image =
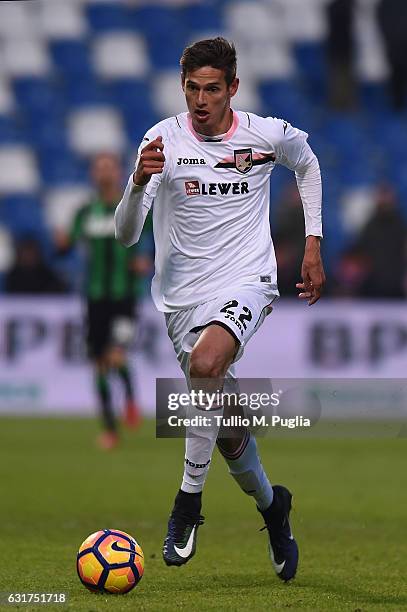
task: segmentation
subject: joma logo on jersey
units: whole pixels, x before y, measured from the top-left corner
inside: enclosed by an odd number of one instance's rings
[[[200,183],[197,180],[185,182],[185,188],[187,196],[200,195],[230,195],[249,194],[249,185],[247,181],[228,183]]]
[[[179,157],[177,163],[177,165],[206,165],[206,163],[205,159],[201,158],[183,158]]]

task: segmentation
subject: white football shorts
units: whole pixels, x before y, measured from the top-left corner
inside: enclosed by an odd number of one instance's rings
[[[215,322],[230,331],[239,344],[234,362],[238,361],[243,354],[246,344],[261,325],[266,317],[272,310],[272,303],[279,296],[266,285],[261,283],[243,285],[234,289],[229,289],[215,298],[191,308],[165,314],[168,334],[173,343],[176,355],[186,376],[188,372],[188,359],[194,345],[205,327]]]

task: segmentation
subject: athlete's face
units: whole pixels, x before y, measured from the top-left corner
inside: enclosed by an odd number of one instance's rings
[[[196,131],[208,135],[214,135],[225,133],[229,128],[231,124],[230,107],[230,100],[236,94],[238,87],[239,81],[236,77],[230,85],[226,83],[224,71],[208,66],[187,73],[182,84],[183,90],[185,94],[187,106],[192,119],[193,126]]]
[[[91,171],[92,178],[95,185],[99,191],[120,189],[121,185],[121,171],[119,161],[115,155],[102,153],[93,160]]]

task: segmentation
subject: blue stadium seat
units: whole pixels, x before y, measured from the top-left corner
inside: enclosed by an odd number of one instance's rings
[[[356,155],[352,155],[349,159],[343,158],[337,170],[337,175],[343,186],[352,187],[375,184],[378,178],[373,165],[369,163],[369,160],[366,156],[360,157]]]
[[[64,120],[67,109],[61,101],[61,105],[50,106],[34,107],[25,106],[24,113],[27,125],[31,125],[40,127],[50,122],[60,123],[60,125],[63,125]]]
[[[66,100],[69,107],[91,106],[104,105],[110,105],[112,102],[108,88],[102,83],[95,78],[88,78],[79,80],[73,79],[65,79],[64,86]]]
[[[308,142],[315,153],[318,157],[322,172],[324,173],[337,166],[339,150],[317,130],[313,129],[310,125],[306,125],[306,130],[309,134]]]
[[[64,185],[72,183],[86,183],[89,179],[89,174],[88,163],[84,160],[75,155],[67,149],[59,151],[57,156],[52,150],[46,150],[40,151],[38,155],[40,171],[44,182],[50,187],[54,187],[58,185]]]
[[[224,23],[223,14],[219,6],[219,2],[215,2],[214,0],[209,0],[204,3],[198,4],[193,4],[186,7],[182,10],[183,18],[185,21],[186,26],[189,31],[205,31],[222,32],[224,29]]]
[[[27,136],[36,150],[46,149],[52,151],[54,155],[58,155],[60,150],[62,150],[66,147],[67,137],[64,120],[64,116],[56,115],[52,113],[47,117],[45,113],[34,112],[26,114],[27,126]]]
[[[64,119],[66,110],[62,92],[60,85],[40,79],[18,79],[14,85],[17,99],[21,110],[21,114],[24,118],[24,136],[35,148],[44,146],[51,147],[56,151],[62,146],[65,141],[65,132]]]
[[[160,120],[151,107],[146,107],[137,113],[129,111],[124,114],[124,118],[128,137],[130,142],[133,147],[137,147],[141,142],[145,132]]]
[[[391,113],[382,114],[379,121],[372,121],[371,127],[374,140],[380,144],[386,151],[388,155],[394,157],[398,160],[405,157],[407,153],[406,145],[407,121],[403,116],[396,113]]]
[[[386,109],[390,109],[390,98],[387,85],[384,83],[375,83],[366,82],[359,84],[358,89],[360,102],[363,108],[368,114],[373,115],[374,119],[381,121],[384,113],[386,113]]]
[[[152,4],[151,6],[145,5],[140,7],[135,10],[133,14],[133,24],[149,38],[156,35],[165,35],[171,32],[184,32],[186,28],[186,24],[181,10],[176,8],[165,8],[167,7]]]
[[[73,76],[83,78],[87,78],[87,76],[92,74],[93,70],[90,58],[88,46],[85,41],[73,40],[63,40],[61,41],[54,41],[50,43],[50,49],[51,55],[56,66],[63,75]]]
[[[185,45],[190,35],[181,9],[152,6],[143,6],[136,10],[134,14],[134,21],[137,26],[145,35],[148,43],[150,58],[154,66],[158,68],[165,68],[179,66],[179,60]]]
[[[149,82],[140,80],[124,79],[111,84],[110,91],[113,103],[115,108],[122,112],[124,119],[128,137],[133,147],[139,144],[145,132],[156,123],[160,120],[155,112],[151,97]]]
[[[120,79],[110,83],[109,90],[112,102],[117,109],[123,112],[135,112],[133,113],[143,112],[146,107],[152,107],[150,84],[148,80],[128,79]]]
[[[11,195],[1,198],[0,207],[0,221],[4,223],[15,236],[21,236],[26,234],[30,234],[42,238],[47,232],[42,212],[41,203],[40,199],[32,195],[22,194]]]
[[[87,16],[89,24],[94,31],[103,32],[118,30],[127,30],[132,29],[132,11],[118,2],[110,2],[112,3],[92,4],[87,7]]]
[[[384,176],[384,180],[388,182],[403,195],[402,199],[404,200],[407,193],[407,159],[400,159],[396,161],[393,157],[390,162],[386,167],[386,171]],[[405,204],[407,207],[407,199]]]
[[[326,270],[330,269],[346,246],[348,242],[348,238],[343,228],[341,213],[340,201],[342,196],[342,191],[337,183],[329,184],[327,180],[324,180],[324,223],[323,227],[324,235],[324,239],[322,243],[322,248],[324,263]]]
[[[9,144],[20,144],[26,142],[27,138],[23,128],[19,121],[14,118],[8,116],[4,116],[0,115],[0,145]]]
[[[272,80],[268,81],[264,81],[260,84],[259,91],[262,100],[264,111],[267,115],[283,118],[287,120],[294,125],[304,129],[310,129],[310,122],[313,116],[313,113],[309,103],[297,83],[292,80]]]
[[[175,68],[179,67],[179,61],[186,42],[186,37],[180,38],[176,33],[170,33],[169,35],[161,37],[159,46],[153,43],[149,44],[149,54],[153,65],[158,69],[162,69]]]
[[[307,94],[311,99],[320,103],[324,102],[326,95],[326,75],[327,71],[326,58],[326,52],[323,43],[301,43],[295,45],[293,49],[294,54],[300,73],[302,82]]]
[[[13,80],[14,89],[14,93],[18,104],[22,110],[35,110],[48,112],[52,111],[63,110],[63,104],[62,91],[58,82],[47,79],[31,77],[19,78]]]
[[[388,161],[382,154],[382,148],[377,146],[377,140],[375,132],[371,130],[364,114],[357,113],[343,114],[331,112],[326,114],[325,121],[321,126],[320,132],[335,152],[336,160],[336,172],[343,185],[353,187],[359,185],[376,184],[386,172]]]
[[[273,223],[275,219],[276,214],[278,210],[278,205],[282,196],[282,194],[287,186],[293,179],[293,173],[286,168],[282,166],[278,166],[273,170],[272,177],[270,185],[270,200],[271,204],[270,211],[270,217]]]
[[[395,185],[394,185],[397,191],[399,197],[400,209],[407,223],[407,166],[406,164],[402,170],[402,174],[400,173],[399,179]]]
[[[366,148],[370,147],[370,138],[368,126],[364,119],[363,115],[355,113],[351,114],[330,112],[332,113],[326,113],[325,121],[321,124],[321,132],[327,140],[335,146],[340,148],[342,156],[346,157],[354,152],[360,157]]]

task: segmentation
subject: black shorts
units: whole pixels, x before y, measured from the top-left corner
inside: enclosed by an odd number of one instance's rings
[[[107,349],[114,346],[120,346],[127,347],[133,339],[136,317],[136,305],[134,299],[128,298],[121,300],[88,300],[87,305],[87,344],[89,356],[95,358],[102,356]]]

